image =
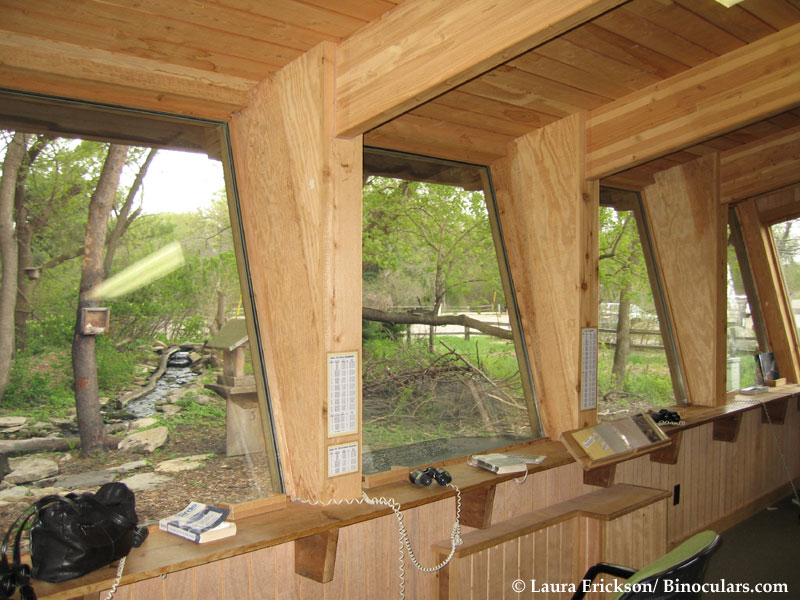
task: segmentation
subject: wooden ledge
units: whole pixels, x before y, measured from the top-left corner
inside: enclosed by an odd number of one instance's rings
[[[688,405],[674,406],[667,409],[681,413],[684,425],[665,425],[661,428],[670,435],[674,432],[689,429],[720,420],[728,419],[737,414],[741,414],[753,410],[763,410],[762,406],[766,406],[768,411],[776,410],[769,407],[774,403],[784,403],[797,396],[800,408],[800,385],[794,384],[789,384],[775,388],[771,391],[756,396],[737,394],[724,405],[715,407]]]
[[[583,516],[603,521],[610,521],[671,496],[671,493],[664,490],[626,484],[619,484],[595,491],[566,501],[507,520],[482,530],[477,530],[463,535],[463,543],[455,552],[455,558],[462,558],[559,523],[577,516]],[[433,550],[443,556],[448,555],[451,549],[450,540],[439,542],[433,545]]]
[[[314,537],[354,524],[392,514],[391,509],[385,506],[361,504],[320,507],[297,502],[285,502],[285,506],[267,513],[237,518],[237,535],[206,544],[196,544],[159,530],[157,525],[150,526],[150,535],[141,548],[134,549],[128,558],[121,584],[125,585],[277,545],[300,540],[301,554],[314,556],[310,567],[301,556],[299,569],[308,571],[311,577],[325,577],[326,569],[332,568],[331,550],[335,545],[333,535]],[[58,584],[34,581],[39,600],[69,600],[109,589],[116,576],[115,563],[79,578]],[[482,491],[519,476],[518,474],[498,475],[467,465],[465,457],[432,464],[447,469],[473,508]],[[404,480],[365,490],[370,497],[394,498],[404,510],[455,497],[454,489],[434,484],[426,488],[415,486]],[[548,456],[542,464],[529,466],[529,473],[544,471],[574,462],[562,444],[544,439],[497,450],[504,451],[529,452]],[[307,549],[325,547],[325,553]],[[284,501],[277,498],[273,501],[279,504]]]

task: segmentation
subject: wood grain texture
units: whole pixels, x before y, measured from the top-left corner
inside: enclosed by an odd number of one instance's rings
[[[360,492],[360,472],[331,479],[327,477],[327,393],[327,353],[360,350],[361,162],[361,139],[345,140],[332,137],[333,47],[326,42],[281,70],[256,90],[247,109],[237,114],[231,123],[231,138],[237,171],[240,206],[259,325],[264,346],[270,390],[287,493],[310,499],[357,496]],[[360,433],[335,442],[360,441]],[[292,319],[285,319],[285,308],[291,307]]]
[[[748,198],[797,183],[800,178],[800,128],[797,127],[722,153],[720,158],[721,192],[720,200],[725,203]]]
[[[793,107],[800,101],[800,23],[700,65],[591,111],[588,122],[588,154],[587,171],[589,179],[603,177],[776,114]]]
[[[694,404],[714,406],[725,402],[725,278],[726,274],[725,231],[727,216],[719,204],[718,165],[717,156],[709,156],[656,174],[656,183],[643,190],[645,212],[653,238],[654,254],[664,285],[667,309],[673,326],[678,355],[689,401]]]
[[[535,387],[545,434],[555,439],[564,431],[580,426],[580,326],[589,321],[587,304],[595,297],[591,288],[597,284],[593,269],[585,260],[587,252],[591,255],[596,241],[590,221],[596,213],[599,200],[595,187],[584,186],[584,121],[582,115],[573,115],[514,141],[506,158],[496,162],[491,167],[501,224],[505,235],[511,272],[515,285],[522,327],[532,359]]]
[[[381,19],[365,27],[342,42],[337,49],[337,135],[349,136],[363,133],[496,66],[619,4],[621,0],[580,0],[566,5],[558,0],[514,0],[488,6],[480,0],[410,0],[399,5]]]

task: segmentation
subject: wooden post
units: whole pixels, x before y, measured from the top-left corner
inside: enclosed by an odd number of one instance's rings
[[[715,154],[655,174],[655,184],[645,187],[643,191],[645,213],[653,238],[654,256],[664,283],[666,307],[673,325],[678,355],[689,402],[696,405],[715,406],[726,402],[725,380],[726,358],[726,233],[727,215],[725,207],[719,203],[719,157]]]
[[[361,214],[362,138],[342,139],[333,137],[334,71],[334,45],[325,41],[266,79],[253,90],[249,106],[231,119],[231,137],[246,251],[264,355],[286,493],[311,500],[351,498],[360,496],[360,401],[357,407],[358,431],[329,439],[327,419],[328,355],[335,352],[361,352]],[[328,447],[346,443],[358,443],[358,470],[328,478]]]
[[[564,431],[596,424],[596,409],[580,411],[581,361],[581,327],[597,327],[597,239],[599,188],[596,182],[585,182],[585,115],[575,114],[518,139],[510,145],[508,155],[491,166],[501,223],[506,239],[509,263],[516,289],[522,326],[532,360],[535,388],[545,433],[554,440]]]

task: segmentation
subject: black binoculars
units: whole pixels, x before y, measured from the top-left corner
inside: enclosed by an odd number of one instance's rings
[[[452,481],[452,477],[446,470],[439,468],[429,467],[424,470],[414,470],[409,475],[409,479],[413,484],[423,486],[429,486],[435,479],[439,485],[444,486],[448,484]]]

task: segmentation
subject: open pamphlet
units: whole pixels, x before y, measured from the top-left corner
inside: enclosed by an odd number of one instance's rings
[[[625,454],[650,445],[669,439],[667,435],[662,431],[649,415],[640,413],[619,420],[602,423],[594,426],[572,432],[571,435],[593,461],[611,456]]]
[[[494,473],[499,474],[522,472],[526,472],[529,464],[538,464],[545,460],[546,456],[522,454],[496,453],[490,453],[490,454],[470,455],[467,461],[469,465],[485,469]]]
[[[204,543],[235,535],[237,530],[235,522],[224,521],[229,514],[228,510],[192,501],[188,506],[178,513],[159,521],[159,529],[197,543]]]

